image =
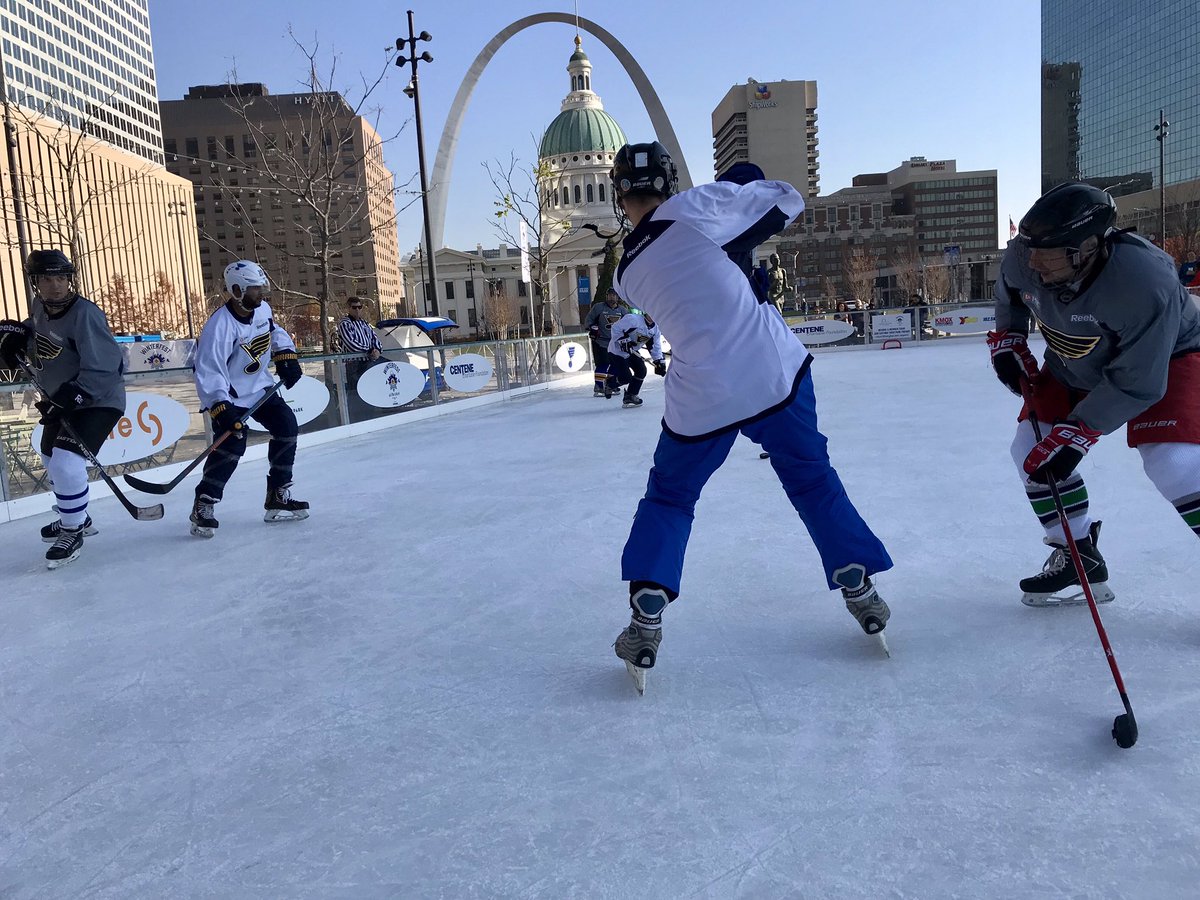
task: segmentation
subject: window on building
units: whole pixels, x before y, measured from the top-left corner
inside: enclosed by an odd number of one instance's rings
[[[446,316],[453,321],[457,323],[458,321],[456,309],[451,308],[447,310]]]
[[[466,280],[465,287],[465,295],[467,299],[475,299],[475,288],[473,278]]]
[[[478,326],[477,310],[473,306],[468,309],[468,323],[471,328],[477,328]]]
[[[226,136],[224,139],[224,145],[226,158],[232,158],[236,155],[234,138],[231,136]]]
[[[517,281],[517,292],[519,297],[526,297],[528,294],[527,286],[526,282],[522,281]]]
[[[450,300],[455,299],[455,281],[444,281],[445,289],[445,299]]]
[[[574,186],[574,202],[579,205],[582,201],[581,194],[581,188],[578,184]]]
[[[210,160],[216,160],[218,157],[217,142],[215,137],[209,136],[206,140],[206,144],[207,158]]]
[[[565,185],[562,189],[562,201],[563,205],[569,205],[570,201],[569,196],[569,189]]]
[[[586,200],[589,204],[594,202],[594,191],[592,183],[588,183],[585,188],[586,196]]]
[[[602,181],[598,186],[598,196],[599,202],[603,203],[606,202],[606,192],[605,185]]]

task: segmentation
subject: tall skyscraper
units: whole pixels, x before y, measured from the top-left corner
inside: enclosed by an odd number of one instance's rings
[[[161,164],[163,156],[147,0],[6,0],[0,4],[4,74],[8,99],[40,113],[48,106],[61,108],[63,115],[54,117],[107,143]]]
[[[1042,0],[1042,190],[1066,180],[1080,179],[1102,186],[1119,196],[1159,186],[1159,147],[1154,129],[1161,109],[1171,124],[1164,155],[1166,186],[1200,178],[1200,117],[1194,111],[1200,91],[1200,23],[1195,0],[1158,0],[1150,5],[1126,2],[1093,4],[1084,9],[1072,0]]]
[[[813,81],[790,81],[760,82],[750,78],[747,83],[731,87],[711,114],[715,173],[719,175],[736,163],[748,161],[757,164],[768,178],[789,182],[807,197],[819,195],[819,164],[817,114],[817,83]]]

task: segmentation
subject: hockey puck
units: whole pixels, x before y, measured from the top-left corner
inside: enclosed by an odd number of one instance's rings
[[[762,452],[758,455],[760,459],[768,459],[770,455],[768,452]]]
[[[1112,735],[1118,746],[1123,749],[1128,749],[1134,746],[1137,740],[1138,733],[1136,724],[1128,714],[1121,714],[1114,718]]]

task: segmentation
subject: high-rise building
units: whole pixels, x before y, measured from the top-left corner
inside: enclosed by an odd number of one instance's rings
[[[736,163],[748,161],[760,166],[767,178],[785,181],[793,185],[807,197],[819,195],[819,164],[817,114],[817,83],[813,81],[778,81],[768,83],[749,78],[748,83],[731,87],[711,113],[715,174],[720,175]]]
[[[210,295],[224,291],[223,272],[227,264],[243,257],[260,261],[291,307],[322,297],[321,242],[328,239],[330,295],[324,299],[336,302],[353,294],[377,300],[381,317],[394,316],[402,299],[393,176],[384,164],[381,139],[372,126],[334,92],[272,95],[262,84],[192,86],[184,99],[162,102],[162,125],[168,169],[192,181],[204,286]]]
[[[53,117],[104,142],[161,164],[163,156],[147,0],[6,0],[0,4],[4,75],[9,100],[41,113],[48,105],[62,110]]]
[[[1109,189],[1117,197],[1159,185],[1159,149],[1155,129],[1161,109],[1171,124],[1163,156],[1165,185],[1200,179],[1200,118],[1193,112],[1200,89],[1200,21],[1194,0],[1163,0],[1144,6],[1126,3],[1092,4],[1084,13],[1074,0],[1042,0],[1042,190],[1067,180],[1083,180]]]
[[[163,330],[187,337],[184,297],[200,290],[195,224],[190,212],[191,185],[164,170],[147,0],[0,0],[0,90],[7,99],[6,117],[12,130],[7,152],[0,154],[0,310],[6,318],[26,316],[28,291],[22,272],[22,250],[54,248],[69,253],[78,268],[78,288],[103,306],[115,331],[138,332]]]

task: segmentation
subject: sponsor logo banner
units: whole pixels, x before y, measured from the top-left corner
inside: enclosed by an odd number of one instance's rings
[[[555,355],[555,363],[561,371],[570,373],[581,370],[586,364],[588,359],[587,352],[581,344],[574,342],[567,342],[559,347]]]
[[[481,390],[492,381],[493,369],[491,362],[481,355],[468,353],[454,356],[447,364],[444,374],[445,383],[454,390],[468,393]]]
[[[418,397],[424,390],[427,378],[423,371],[410,363],[389,361],[381,365],[375,365],[364,372],[358,380],[357,389],[359,396],[370,405],[381,408],[395,408],[406,405]]]
[[[329,391],[323,382],[310,376],[303,376],[291,389],[281,388],[279,394],[291,408],[296,416],[298,425],[302,426],[315,419],[325,410],[329,401]],[[267,430],[252,418],[247,423],[248,428],[258,431]]]
[[[125,413],[116,424],[97,455],[98,460],[103,466],[115,465],[136,461],[166,450],[187,432],[190,422],[190,412],[180,403],[164,395],[127,391]],[[43,427],[39,425],[32,431],[31,440],[34,448],[39,449]]]
[[[871,316],[871,343],[877,343],[889,340],[898,340],[902,341],[911,340],[912,336],[912,322],[910,313],[895,313],[897,314],[875,315]]]
[[[189,363],[195,340],[160,340],[158,341],[138,342],[122,344],[121,348],[125,358],[125,371],[130,372],[143,372],[186,367]]]
[[[814,345],[832,343],[846,338],[855,334],[856,330],[852,324],[836,319],[816,319],[790,324],[790,330],[806,345]]]
[[[944,311],[928,320],[932,328],[937,331],[948,334],[981,334],[995,330],[995,311],[981,308],[959,308]]]

